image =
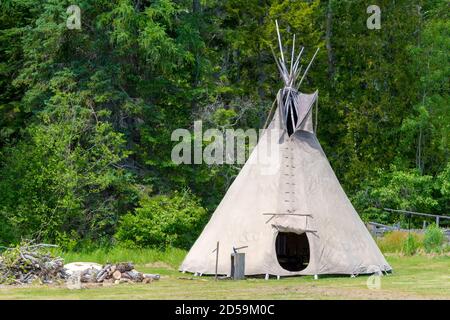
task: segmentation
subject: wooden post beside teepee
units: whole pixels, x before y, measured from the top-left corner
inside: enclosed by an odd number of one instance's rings
[[[219,241],[217,241],[216,248],[216,255],[215,272],[215,280],[219,279],[218,278],[218,265],[219,249]]]
[[[231,278],[234,280],[241,280],[245,279],[245,253],[241,253],[235,252],[231,254]]]

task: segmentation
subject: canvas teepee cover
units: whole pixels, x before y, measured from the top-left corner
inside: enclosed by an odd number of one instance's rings
[[[245,252],[245,275],[269,274],[279,276],[298,275],[343,274],[357,274],[390,271],[390,267],[347,197],[329,163],[314,132],[312,117],[313,107],[318,97],[317,91],[312,94],[301,93],[298,89],[312,63],[312,59],[300,81],[296,83],[301,70],[299,66],[302,51],[294,60],[295,37],[292,51],[290,67],[285,61],[280,37],[278,32],[281,57],[276,59],[285,87],[277,94],[277,109],[270,124],[260,138],[258,144],[217,208],[210,220],[182,263],[180,270],[202,274],[214,274],[216,262],[216,242],[220,244],[218,264],[218,273],[229,275],[231,268],[230,255],[235,248],[245,247],[238,252]]]

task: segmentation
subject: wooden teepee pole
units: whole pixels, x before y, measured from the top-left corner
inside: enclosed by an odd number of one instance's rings
[[[295,33],[293,36],[293,42],[291,54],[290,69],[290,75],[292,76],[293,65],[295,53]]]
[[[309,69],[312,64],[312,63],[314,60],[319,50],[319,48],[317,48],[317,49],[311,60],[306,69],[298,85],[298,89],[299,88],[304,79],[306,75],[309,70]]]
[[[282,62],[285,63],[284,55],[283,50],[279,28],[277,20],[275,20],[277,33],[279,46],[281,55]]]

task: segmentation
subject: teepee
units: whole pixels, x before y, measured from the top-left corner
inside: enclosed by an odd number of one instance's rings
[[[198,239],[194,244],[180,267],[180,271],[201,274],[214,274],[217,270],[217,274],[230,275],[231,269],[230,255],[237,250],[245,255],[245,274],[283,276],[302,275],[341,274],[352,275],[379,272],[387,272],[391,269],[343,190],[315,134],[313,119],[313,106],[317,106],[318,92],[310,94],[302,93],[299,89],[317,53],[313,57],[302,75],[300,63],[303,49],[295,57],[295,35],[289,63],[285,58],[277,23],[277,31],[280,57],[275,57],[284,85],[277,95],[277,106],[272,119],[249,158],[232,184]],[[218,241],[219,252],[217,261],[215,250]]]

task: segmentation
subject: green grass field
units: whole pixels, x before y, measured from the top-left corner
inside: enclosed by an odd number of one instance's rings
[[[216,281],[211,277],[193,277],[192,275],[179,273],[176,268],[183,258],[185,251],[173,249],[165,252],[153,250],[114,250],[108,253],[100,250],[85,254],[64,254],[66,262],[77,261],[92,261],[102,263],[108,261],[134,261],[139,271],[161,274],[161,279],[150,284],[124,284],[85,288],[78,290],[71,290],[64,286],[55,286],[39,285],[23,287],[0,286],[0,299],[450,299],[450,256],[429,256],[421,255],[410,257],[405,257],[390,254],[387,258],[394,270],[392,274],[381,278],[381,285],[379,289],[368,289],[367,284],[368,276],[351,277],[325,277],[315,280],[309,276],[265,280],[252,278],[241,281],[222,280]]]

